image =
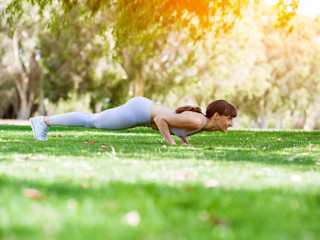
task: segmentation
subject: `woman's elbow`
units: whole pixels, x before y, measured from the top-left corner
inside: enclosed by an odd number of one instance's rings
[[[156,116],[154,119],[154,121],[156,124],[162,121],[164,119],[160,116]]]

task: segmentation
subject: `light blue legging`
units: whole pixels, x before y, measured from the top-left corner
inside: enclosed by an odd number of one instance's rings
[[[151,104],[154,102],[144,97],[136,97],[131,99],[126,103],[118,107],[106,110],[100,113],[93,114],[89,113],[73,112],[59,115],[51,116],[50,121],[51,126],[74,126],[92,128],[108,129],[113,130],[118,130],[130,128],[138,126],[151,126]]]

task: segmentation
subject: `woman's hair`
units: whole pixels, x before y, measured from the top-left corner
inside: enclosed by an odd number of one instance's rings
[[[181,113],[185,111],[191,111],[195,112],[202,113],[202,112],[201,108],[197,107],[187,106],[182,106],[184,107],[180,107],[176,109],[176,113],[179,114],[177,113]]]
[[[237,111],[235,107],[231,104],[224,100],[218,100],[211,103],[207,106],[206,112],[206,116],[209,118],[211,118],[214,114],[216,112],[220,115],[229,116],[233,117],[233,118],[237,116]],[[176,114],[181,113],[185,111],[191,111],[195,112],[202,113],[202,112],[201,108],[197,107],[188,106],[184,106],[176,109]]]
[[[219,115],[230,116],[234,118],[237,116],[237,111],[235,107],[231,104],[224,100],[216,100],[208,105],[206,111],[206,115],[209,119],[210,118],[217,112]]]

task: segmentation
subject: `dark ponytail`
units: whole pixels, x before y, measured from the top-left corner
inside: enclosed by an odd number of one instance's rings
[[[182,106],[184,107],[180,107],[176,109],[176,113],[178,114],[183,112],[186,111],[190,111],[195,112],[202,113],[202,112],[201,108],[197,107],[187,106]]]

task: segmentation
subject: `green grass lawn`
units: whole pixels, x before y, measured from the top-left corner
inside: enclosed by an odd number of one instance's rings
[[[30,126],[10,126],[0,125],[0,239],[12,240],[21,239],[39,240],[62,239],[91,240],[104,239],[156,240],[259,239],[320,239],[320,132],[286,131],[243,131],[235,130],[224,133],[203,133],[190,137],[189,142],[200,142],[202,145],[174,146],[164,146],[165,142],[157,131],[140,128],[122,131],[108,131],[79,128],[50,128],[47,142],[35,142]]]

